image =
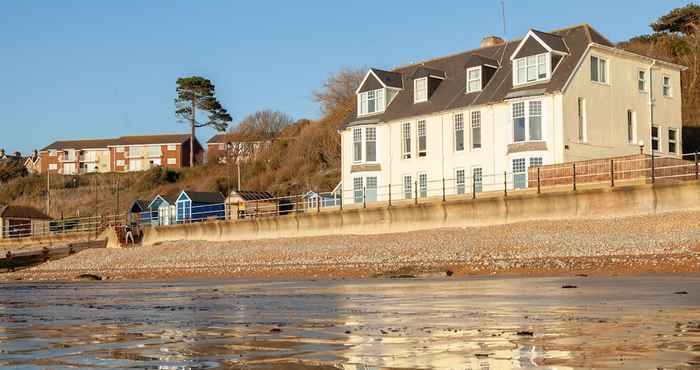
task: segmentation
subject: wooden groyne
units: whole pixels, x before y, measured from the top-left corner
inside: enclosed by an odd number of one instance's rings
[[[107,248],[107,240],[98,240],[96,241],[79,242],[69,244],[63,247],[53,248],[45,248],[38,250],[14,253],[10,252],[0,257],[0,272],[10,272],[18,269],[30,267],[36,265],[52,260],[60,259],[87,249],[100,248]]]

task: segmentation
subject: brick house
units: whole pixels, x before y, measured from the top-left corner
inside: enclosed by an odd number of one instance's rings
[[[66,175],[94,172],[127,172],[147,170],[156,166],[161,166],[165,168],[176,169],[190,166],[189,154],[190,146],[190,134],[168,134],[162,135],[124,136],[114,139],[77,140],[67,141],[57,141],[39,151],[39,173],[54,172]],[[195,163],[201,163],[203,159],[203,149],[200,143],[195,139]]]

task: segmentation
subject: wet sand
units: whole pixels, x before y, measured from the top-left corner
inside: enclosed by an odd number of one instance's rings
[[[471,278],[463,279],[279,281],[219,280],[15,284],[3,285],[0,307],[0,366],[32,368],[173,368],[196,369],[513,369],[520,368],[559,369],[602,368],[629,369],[675,368],[688,369],[700,367],[700,274],[667,276],[534,278]]]

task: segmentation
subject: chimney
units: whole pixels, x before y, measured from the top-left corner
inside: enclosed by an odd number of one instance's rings
[[[504,44],[504,40],[501,38],[497,36],[487,36],[483,38],[482,39],[480,45],[481,48]]]

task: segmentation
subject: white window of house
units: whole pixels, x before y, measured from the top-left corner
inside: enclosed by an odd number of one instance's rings
[[[157,145],[152,145],[148,147],[148,153],[150,157],[157,157],[161,156],[162,152],[161,150],[161,146]]]
[[[411,123],[403,123],[401,131],[402,139],[402,158],[407,159],[411,158],[412,149],[411,144],[412,146],[411,139]]]
[[[385,107],[385,98],[384,89],[378,89],[365,92],[359,94],[358,107],[359,115],[364,115],[376,113],[384,111]]]
[[[578,125],[578,141],[584,144],[587,140],[587,136],[586,113],[586,103],[585,98],[579,97],[577,101]]]
[[[169,151],[175,151],[176,149],[176,145],[171,145],[173,144],[169,145],[168,144],[167,149]]]
[[[671,153],[677,153],[677,130],[675,129],[669,129],[668,132],[668,152]]]
[[[464,151],[464,123],[463,114],[459,113],[454,115],[454,125],[455,147],[455,151]]]
[[[414,103],[418,103],[427,101],[428,99],[427,86],[428,82],[427,77],[422,77],[424,78],[419,78],[414,80]]]
[[[662,92],[663,96],[667,97],[671,97],[672,95],[671,78],[668,76],[663,76],[662,81]]]
[[[403,176],[403,186],[404,198],[407,199],[412,199],[413,197],[413,183],[412,176],[408,175],[404,175],[406,176]]]
[[[125,165],[125,161],[122,159],[118,159],[120,160],[116,160],[116,165],[119,166],[123,166]]]
[[[471,114],[471,138],[472,150],[476,149],[480,149],[482,147],[481,140],[481,111],[473,111]]]
[[[476,92],[482,90],[482,66],[477,66],[479,67],[475,67],[467,69],[467,93]]]
[[[651,137],[652,145],[652,150],[654,151],[658,151],[660,150],[659,141],[659,127],[655,126],[652,126],[652,133]]]
[[[529,126],[529,140],[542,140],[542,101],[529,101],[529,112],[528,116]]]
[[[473,190],[478,193],[483,191],[483,172],[482,168],[477,166],[472,168],[472,177],[473,185],[474,189]]]
[[[58,167],[56,163],[53,163],[49,164],[48,168],[49,170],[54,171],[58,169]]]
[[[526,140],[525,119],[525,102],[519,102],[512,105],[513,131],[513,142],[522,142]]]
[[[426,120],[421,120],[417,122],[418,149],[418,157],[427,157],[427,147],[426,124]]]
[[[362,161],[362,129],[360,128],[354,128],[353,131],[353,160],[354,162],[358,162]]]
[[[646,72],[647,71],[639,70],[638,73],[638,90],[641,92],[645,92],[647,91]]]
[[[366,188],[366,201],[369,202],[376,202],[377,200],[377,190],[378,184],[377,177],[375,176],[369,176],[365,178]]]
[[[173,165],[177,164],[177,162],[176,158],[167,158],[167,164],[169,165]]]
[[[541,157],[531,157],[529,160],[529,166],[532,167],[541,167],[543,164],[543,158]]]
[[[359,204],[363,203],[364,199],[363,177],[357,177],[353,179],[353,187],[354,203]]]
[[[513,142],[518,142],[542,140],[542,102],[538,100],[536,101],[529,101],[527,105],[523,102],[512,103],[513,137]]]
[[[375,162],[377,154],[376,147],[377,142],[376,141],[376,128],[365,128],[365,160],[368,162]]]
[[[69,150],[64,151],[64,161],[71,161],[75,160],[75,150],[71,149],[67,149]]]
[[[635,142],[635,112],[632,110],[627,110],[627,135],[628,143],[630,144],[634,144]]]
[[[426,173],[419,173],[418,176],[419,195],[422,199],[423,198],[427,197],[428,193],[428,177]]]
[[[122,146],[117,146],[116,148],[116,152],[119,153],[123,153],[124,151],[124,147]]]
[[[602,83],[607,83],[608,81],[607,75],[608,69],[607,71],[608,65],[607,60],[597,56],[591,56],[590,63],[591,61],[591,81]]]
[[[513,159],[512,164],[514,189],[523,189],[527,188],[527,179],[526,162],[525,158],[520,158],[516,159]]]
[[[456,193],[459,194],[464,194],[466,191],[465,174],[465,170],[460,168],[455,170],[455,177]]]
[[[549,72],[547,66],[547,61],[549,57],[549,53],[545,53],[537,55],[520,58],[513,61],[514,72],[513,81],[515,85],[541,81],[545,80],[549,78]]]

